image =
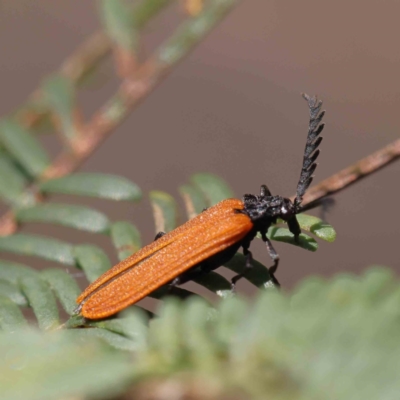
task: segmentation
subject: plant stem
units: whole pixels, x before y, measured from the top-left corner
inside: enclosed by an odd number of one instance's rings
[[[84,125],[82,135],[74,141],[73,152],[69,149],[64,150],[52,163],[40,177],[40,181],[61,177],[74,171],[105,139],[133,110],[162,80],[172,68],[188,54],[220,21],[233,7],[238,0],[214,0],[198,17],[189,19],[183,23],[169,39],[156,50],[154,54],[129,77],[123,80],[118,91],[96,112],[88,123]],[[75,80],[79,80],[89,68],[107,54],[111,47],[110,41],[102,33],[91,36],[63,65],[62,70]],[[0,235],[8,235],[13,233],[18,229],[11,210],[0,218]],[[153,9],[153,13],[143,14],[138,24],[142,24],[155,13]],[[170,3],[164,0],[148,0],[161,6]],[[34,98],[41,95],[39,91],[34,94]],[[91,49],[94,44],[95,50]],[[32,187],[26,190],[31,191]]]
[[[307,191],[303,199],[304,207],[323,198],[336,193],[359,181],[364,178],[395,161],[400,157],[400,138],[390,144],[349,166],[330,177],[324,180]]]

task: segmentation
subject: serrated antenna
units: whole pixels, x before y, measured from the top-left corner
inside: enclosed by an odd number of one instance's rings
[[[306,94],[302,94],[303,98],[307,101],[310,112],[309,129],[304,153],[303,164],[296,192],[296,197],[294,203],[297,210],[300,211],[300,205],[303,199],[303,197],[307,189],[310,185],[313,179],[313,174],[317,166],[316,161],[319,155],[320,151],[318,148],[323,138],[319,136],[325,126],[321,121],[326,111],[321,111],[322,101],[318,100],[316,96],[311,97]]]

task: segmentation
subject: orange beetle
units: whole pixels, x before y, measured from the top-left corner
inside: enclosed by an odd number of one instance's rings
[[[245,270],[232,278],[232,288],[246,273],[252,266],[252,255],[249,249],[251,242],[259,231],[274,264],[269,269],[272,281],[279,286],[274,274],[278,266],[279,257],[266,235],[269,227],[279,218],[287,222],[289,228],[297,241],[301,230],[295,215],[302,211],[301,202],[305,192],[313,179],[312,175],[316,167],[316,160],[319,154],[318,147],[323,138],[319,136],[325,125],[320,123],[325,113],[321,110],[322,102],[313,97],[302,95],[308,102],[310,113],[309,128],[301,173],[297,188],[295,201],[279,196],[272,196],[267,186],[262,185],[260,195],[245,194],[243,200],[233,199],[224,200],[205,210],[200,214],[167,234],[161,232],[156,236],[156,240],[116,265],[87,287],[77,299],[78,306],[76,312],[89,319],[98,319],[107,317],[140,300],[165,284],[178,285],[210,271],[228,262],[241,247],[246,258]]]

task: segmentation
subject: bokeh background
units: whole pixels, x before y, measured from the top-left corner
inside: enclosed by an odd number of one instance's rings
[[[165,190],[178,198],[177,186],[186,182],[191,174],[202,171],[215,173],[230,183],[237,196],[247,193],[258,193],[260,184],[267,183],[274,194],[293,195],[299,177],[308,122],[308,110],[299,93],[318,94],[324,101],[326,127],[315,182],[323,179],[398,138],[400,125],[400,67],[399,28],[400,2],[396,0],[377,1],[363,0],[324,2],[309,0],[285,2],[274,0],[242,0],[224,20],[118,128],[79,170],[84,171],[106,172],[125,176],[138,184],[145,193],[154,189]],[[316,254],[284,244],[275,244],[282,258],[277,278],[288,289],[301,279],[312,274],[330,276],[337,273],[359,272],[371,264],[382,264],[400,270],[398,248],[400,229],[399,207],[400,165],[399,161],[336,196],[336,205],[329,215],[329,221],[338,231],[337,241],[331,244],[321,242]],[[55,71],[64,59],[89,35],[100,28],[96,1],[4,0],[0,2],[0,115],[8,114],[17,108],[49,73]],[[89,204],[106,211],[112,220],[123,219],[133,221],[142,232],[144,244],[154,239],[154,228],[150,206],[146,197],[137,205],[87,200]],[[88,117],[117,89],[117,83],[111,62],[101,66],[100,75],[81,92],[79,100]],[[144,59],[180,22],[180,4],[164,12],[146,27],[140,53]],[[92,241],[92,236],[63,228],[52,228],[31,224],[24,231],[57,235],[72,243]],[[252,247],[256,258],[268,266],[270,262],[262,243],[256,242]],[[54,155],[59,150],[54,139],[49,136],[43,139]],[[105,239],[100,244],[112,254],[110,243]],[[241,282],[239,288],[248,289],[246,282]]]

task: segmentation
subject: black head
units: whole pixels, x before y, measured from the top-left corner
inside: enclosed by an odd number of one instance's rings
[[[280,218],[287,221],[293,218],[297,212],[294,204],[290,199],[279,196],[272,196],[267,188],[264,184],[261,188],[260,195],[256,195],[248,194],[244,195],[243,200],[245,206],[244,211],[251,219],[255,224],[258,223],[268,222],[268,225],[275,223],[277,218]]]

